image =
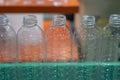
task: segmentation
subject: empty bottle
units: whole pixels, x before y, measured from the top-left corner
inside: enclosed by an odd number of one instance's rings
[[[104,27],[102,35],[102,41],[101,45],[102,45],[101,50],[102,52],[101,51],[101,55],[100,58],[101,56],[101,61],[104,62],[113,62],[118,60],[119,55],[119,51],[120,35],[120,15],[114,14],[110,16],[109,23],[108,25]],[[101,76],[99,76],[99,79],[102,80],[119,80],[118,76],[118,72],[119,68],[115,66],[114,67],[114,68],[111,67],[109,63],[105,63],[107,64],[102,64],[106,66],[101,66],[99,69],[99,74],[101,74]]]
[[[117,61],[119,57],[120,51],[119,53],[120,46],[119,48],[120,42],[120,15],[116,14],[114,14],[110,16],[109,23],[104,29],[104,34],[103,38],[104,36],[103,42],[105,42],[104,45],[104,49],[105,49],[104,53],[103,60],[107,62],[112,62],[110,61],[114,62],[112,61]]]
[[[82,19],[81,25],[79,30],[78,31],[80,40],[80,44],[79,47],[81,51],[81,61],[98,61],[98,53],[99,55],[98,48],[99,48],[98,43],[99,33],[95,26],[95,17],[93,16],[83,16]]]
[[[78,55],[77,50],[74,49],[74,53],[72,55],[72,49],[73,51],[72,46],[72,39],[73,41],[72,36],[72,34],[70,29],[66,27],[66,17],[63,15],[55,15],[53,18],[53,22],[52,26],[48,29],[46,36],[47,48],[47,58],[48,62],[68,62],[72,61],[72,57],[74,61],[78,59],[79,56]],[[75,45],[74,48],[75,48],[77,49]]]
[[[37,24],[37,20],[36,16],[32,15],[28,15],[24,17],[23,20],[23,25],[19,30],[17,34],[18,47],[19,59],[20,62],[41,62],[45,61],[46,57],[45,59],[45,44],[44,35],[42,30]]]
[[[4,15],[1,14],[0,17],[0,62],[16,62],[17,58],[16,45],[16,34],[14,30],[8,23],[9,23],[8,18]]]

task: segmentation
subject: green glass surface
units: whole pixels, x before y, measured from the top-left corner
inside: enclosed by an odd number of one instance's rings
[[[119,61],[118,63],[93,63],[88,62],[84,63],[24,63],[8,64],[0,64],[0,80],[120,80],[120,65]]]

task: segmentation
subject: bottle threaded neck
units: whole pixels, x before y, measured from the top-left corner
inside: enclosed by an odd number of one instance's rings
[[[8,19],[6,15],[2,14],[0,14],[0,25],[7,25],[8,23]]]
[[[82,17],[82,19],[81,24],[87,26],[94,26],[95,24],[95,17],[93,16],[86,16],[88,15]]]
[[[23,25],[28,26],[36,25],[37,23],[37,17],[33,15],[26,15],[28,16],[24,16],[23,21]]]
[[[116,14],[112,14],[114,15],[111,15],[109,20],[109,24],[113,25],[120,25],[120,15]],[[119,27],[120,27],[120,26],[119,26]]]
[[[54,15],[53,18],[53,26],[61,26],[66,24],[66,16],[62,15]]]

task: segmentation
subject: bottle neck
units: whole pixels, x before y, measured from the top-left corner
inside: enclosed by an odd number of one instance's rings
[[[58,25],[58,27],[63,26],[67,25],[66,24],[66,17],[63,15],[57,15],[53,17],[53,26],[57,27]]]
[[[8,22],[1,22],[0,20],[0,26],[7,26],[8,24]]]
[[[116,14],[114,14],[110,16],[109,23],[112,27],[116,27],[116,28],[120,27],[120,15]]]
[[[83,16],[82,19],[81,24],[87,28],[94,28],[95,26],[95,17],[93,16]]]
[[[30,15],[26,16],[23,18],[23,23],[24,27],[33,27],[37,25],[37,20],[36,16]]]
[[[120,20],[113,20],[115,21],[111,21],[109,24],[113,27],[120,28]]]
[[[116,28],[120,28],[120,24],[110,24],[110,26]]]
[[[64,27],[66,25],[62,23],[57,22],[59,23],[55,22],[53,24],[54,27],[61,27],[59,26]]]
[[[0,15],[0,26],[4,26],[8,25],[8,20],[6,16],[4,15]]]
[[[82,28],[83,27],[87,29],[91,29],[95,28],[95,25],[94,25],[82,24]]]
[[[24,23],[23,26],[26,27],[32,27],[37,26],[37,23]]]

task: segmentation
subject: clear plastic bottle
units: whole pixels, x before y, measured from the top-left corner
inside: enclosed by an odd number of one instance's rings
[[[99,49],[98,43],[99,33],[95,26],[95,17],[93,16],[83,16],[82,19],[81,25],[79,31],[78,30],[80,40],[80,44],[79,48],[81,49],[81,61],[98,61],[98,56],[99,52],[97,51],[99,50],[98,47]]]
[[[0,62],[16,62],[17,58],[16,45],[16,34],[14,30],[8,23],[9,23],[8,18],[4,15],[1,14],[0,17]]]
[[[104,62],[113,62],[118,60],[119,55],[119,51],[120,35],[120,15],[114,14],[110,16],[109,20],[109,24],[106,26],[105,26],[103,30],[104,30],[102,34],[102,42],[101,45],[102,43],[101,52],[102,50],[101,54],[100,58],[101,56],[101,61]],[[99,76],[99,79],[102,80],[119,80],[118,76],[118,72],[119,68],[114,66],[114,68],[111,67],[113,66],[109,67],[111,65],[108,63],[104,63],[106,64],[102,64],[106,66],[101,66],[99,69],[99,74],[101,74],[101,76]],[[111,74],[112,73],[114,74]]]
[[[22,62],[40,62],[45,61],[46,57],[45,59],[45,44],[44,35],[42,30],[37,24],[37,20],[36,16],[32,15],[28,15],[24,17],[23,21],[23,25],[19,30],[17,34],[18,47],[19,57],[19,61]]]
[[[52,26],[48,29],[46,36],[47,48],[47,58],[48,62],[67,62],[72,61],[72,59],[73,57],[73,60],[77,60],[79,56],[78,57],[77,50],[74,49],[74,53],[72,55],[72,39],[73,41],[72,36],[72,34],[70,29],[66,27],[66,17],[63,15],[55,15],[53,18],[53,22]],[[75,49],[75,46],[74,47]]]
[[[103,38],[104,42],[103,40],[104,44],[104,50],[105,48],[104,52],[103,59],[105,62],[117,61],[120,53],[119,51],[120,47],[119,49],[120,39],[120,15],[116,14],[114,14],[110,16],[109,23],[104,29],[104,33]]]

